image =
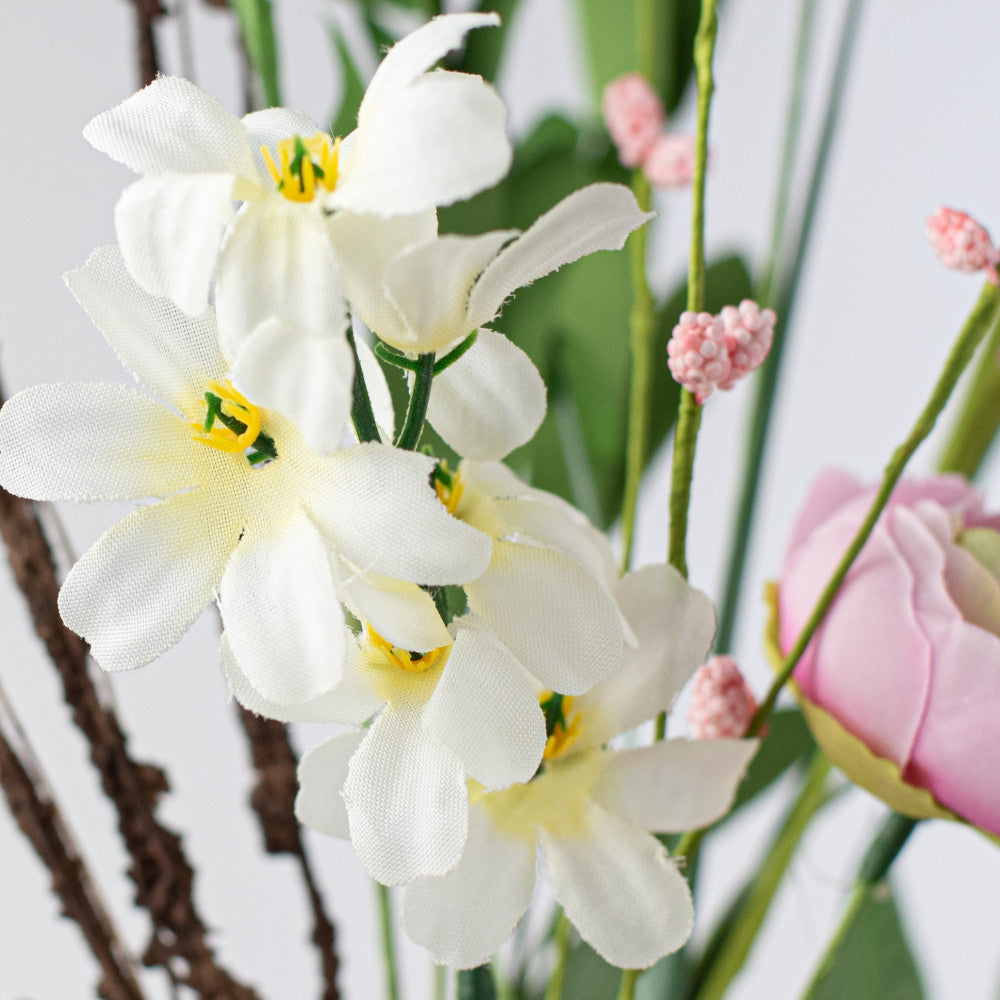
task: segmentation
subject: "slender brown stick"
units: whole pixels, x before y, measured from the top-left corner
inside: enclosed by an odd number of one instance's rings
[[[251,794],[251,804],[259,818],[266,851],[272,854],[291,854],[298,860],[313,916],[312,940],[320,954],[324,981],[323,1000],[339,1000],[337,977],[339,964],[335,945],[336,937],[334,925],[325,912],[323,901],[314,878],[294,811],[294,801],[297,789],[296,767],[297,759],[289,741],[286,726],[279,722],[260,717],[238,706],[240,720],[250,745],[257,781]]]
[[[135,8],[136,42],[136,50],[140,76],[140,86],[145,86],[153,81],[159,73],[159,66],[155,34],[155,22],[167,13],[160,0],[130,0]]]
[[[101,775],[103,790],[118,811],[119,829],[132,861],[128,873],[136,888],[136,903],[149,911],[153,926],[152,937],[142,957],[144,965],[164,967],[173,981],[187,986],[204,1000],[255,1000],[256,994],[217,964],[192,896],[194,874],[186,858],[179,837],[156,819],[155,808],[159,795],[169,787],[161,769],[134,761],[127,751],[127,739],[112,708],[102,702],[88,670],[88,646],[63,624],[57,607],[58,585],[52,555],[33,505],[0,489],[0,534],[6,544],[15,580],[26,599],[36,630],[58,672],[73,719],[88,740],[91,760]]]

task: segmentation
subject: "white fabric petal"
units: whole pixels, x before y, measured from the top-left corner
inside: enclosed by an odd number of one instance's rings
[[[296,425],[312,451],[319,455],[332,453],[340,448],[350,413],[354,373],[353,354],[344,335],[315,336],[300,327],[272,318],[260,324],[240,347],[231,370],[231,380],[234,386],[257,405],[279,411]]]
[[[92,146],[141,174],[231,172],[250,179],[256,177],[245,130],[240,120],[210,95],[186,80],[176,77],[160,77],[114,108],[95,117],[84,129],[84,137]]]
[[[517,234],[516,230],[485,233],[479,236],[448,235],[402,251],[387,262],[382,281],[385,292],[403,321],[407,334],[405,340],[382,338],[401,350],[416,354],[437,352],[470,333],[475,328],[466,323],[466,309],[472,284],[501,247]]]
[[[239,536],[242,523],[201,491],[192,491],[134,511],[102,536],[74,565],[59,592],[59,610],[66,624],[89,642],[95,659],[105,670],[117,671],[146,665],[175,644],[210,602]]]
[[[579,706],[591,721],[581,745],[597,746],[670,708],[676,696],[708,654],[715,631],[714,607],[705,595],[691,587],[674,568],[661,563],[628,574],[616,586],[615,595],[638,640],[638,647],[626,647],[622,670],[601,683],[581,699]]]
[[[578,837],[557,836],[542,828],[538,832],[543,846],[549,880],[556,898],[582,937],[610,964],[623,968],[647,968],[664,955],[677,950],[689,939],[693,925],[693,908],[689,888],[662,845],[648,833],[588,802],[585,814],[585,826]]]
[[[383,270],[392,257],[407,247],[433,240],[437,230],[436,210],[430,208],[415,214],[388,218],[344,212],[335,213],[327,223],[327,232],[341,266],[343,293],[369,329],[388,342],[406,338],[406,327],[385,293],[382,283]]]
[[[291,138],[297,135],[307,138],[323,131],[309,116],[293,110],[278,107],[265,109],[245,115],[242,120],[256,167],[261,186],[266,191],[274,190],[274,183],[260,150],[265,145],[273,155],[273,147],[281,140]]]
[[[225,378],[227,367],[219,349],[214,313],[209,309],[197,317],[188,316],[167,299],[145,292],[130,276],[118,246],[114,245],[96,249],[82,267],[69,271],[64,277],[68,287],[106,339],[124,366],[142,386],[192,419],[204,417],[204,394],[209,380]]]
[[[35,385],[15,395],[0,408],[0,481],[9,492],[34,499],[111,500],[164,497],[198,485],[200,469],[195,461],[183,461],[195,449],[190,429],[182,419],[145,395],[125,385],[65,383]]]
[[[385,95],[366,121],[359,124],[353,159],[343,163],[341,179],[327,201],[328,207],[384,216],[409,214],[466,198],[498,182],[508,171],[513,153],[505,134],[506,108],[496,91],[479,77],[442,71],[420,77],[403,90]]]
[[[199,316],[209,305],[209,289],[219,255],[223,234],[233,215],[234,175],[219,173],[162,174],[138,180],[124,191],[115,208],[116,233],[129,270],[139,284],[151,294],[170,298],[189,316]]]
[[[383,441],[391,444],[395,438],[395,416],[391,392],[385,375],[372,350],[365,341],[355,334],[355,345],[376,423]]]
[[[546,389],[541,377],[530,358],[503,335],[487,329],[481,329],[474,344],[461,358],[434,378],[427,414],[427,419],[447,443],[460,455],[478,460],[499,459],[534,436],[546,412]]]
[[[373,878],[386,885],[403,884],[422,876],[445,874],[458,863],[466,839],[468,808],[464,776],[452,753],[421,727],[420,712],[414,705],[389,705],[372,726],[350,764],[344,794],[350,825],[351,839],[362,863]]]
[[[295,814],[300,822],[321,833],[347,840],[350,835],[347,815],[342,796],[342,789],[346,780],[350,760],[366,735],[365,731],[338,734],[308,751],[302,756],[297,769],[299,789],[295,802]]]
[[[609,811],[647,830],[659,832],[678,832],[706,826],[721,817],[730,807],[738,785],[758,745],[756,740],[672,740],[632,749],[602,753],[605,765],[592,792],[593,798]]]
[[[266,699],[285,705],[305,702],[331,689],[342,676],[345,649],[342,611],[335,594],[328,555],[321,534],[301,510],[284,523],[265,531],[250,525],[227,566],[221,582],[220,602],[223,624],[234,656],[250,685]]]
[[[489,322],[497,315],[506,298],[514,291],[567,263],[599,250],[621,250],[629,233],[653,217],[652,213],[642,212],[630,190],[621,184],[600,183],[590,185],[571,194],[542,216],[518,239],[497,256],[481,277],[470,297],[469,317],[475,327]]]
[[[227,637],[223,632],[220,644],[220,662],[231,694],[240,705],[258,715],[283,722],[333,722],[360,725],[376,713],[384,702],[373,690],[361,666],[361,655],[356,640],[349,634],[345,635],[346,651],[343,677],[332,689],[304,702],[284,706],[266,698],[254,689],[236,661]]]
[[[490,789],[504,788],[516,782],[529,782],[541,761],[546,741],[545,721],[532,682],[510,652],[484,629],[464,626],[459,619],[456,638],[441,677],[424,712],[424,726],[456,755],[466,774]]]
[[[371,624],[379,634],[393,645],[410,651],[425,652],[438,647],[451,644],[451,636],[443,622],[430,595],[415,584],[374,573],[362,573],[354,571],[341,560],[337,559],[333,562],[339,596],[358,618]]]
[[[622,627],[615,604],[603,586],[567,556],[553,549],[495,541],[489,571],[465,585],[470,610],[478,615],[519,660],[544,686],[565,694],[581,694],[620,666],[623,646]]]
[[[426,585],[460,584],[481,574],[489,563],[491,542],[486,536],[449,515],[428,484],[434,461],[430,457],[370,442],[342,450],[325,461],[333,466],[336,489],[312,490],[306,503],[336,551],[362,572],[375,572]]]
[[[530,903],[536,877],[534,836],[529,839],[507,837],[497,831],[483,809],[473,807],[470,811],[467,842],[459,865],[443,877],[421,879],[406,887],[403,894],[402,919],[405,931],[412,940],[429,951],[434,961],[455,968],[471,968],[487,961],[509,937]]]
[[[358,116],[359,126],[365,126],[378,111],[381,102],[394,93],[406,87],[437,61],[460,46],[468,32],[478,27],[498,26],[501,20],[497,14],[458,13],[436,17],[399,41],[390,49],[372,77],[360,106]]]
[[[216,298],[220,339],[229,358],[236,359],[243,343],[264,320],[275,317],[317,335],[339,337],[346,332],[347,316],[342,298],[338,265],[320,214],[311,208],[277,196],[259,199],[244,206],[225,243],[219,265]]]

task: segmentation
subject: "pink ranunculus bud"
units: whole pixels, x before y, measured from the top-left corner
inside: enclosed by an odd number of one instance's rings
[[[1000,835],[1000,577],[1000,517],[983,514],[981,496],[956,475],[901,482],[795,671],[805,713],[817,739],[847,775],[909,816],[950,815]],[[878,487],[864,487],[846,473],[826,472],[813,487],[793,526],[777,597],[777,641],[783,656],[792,646],[866,514]]]
[[[618,152],[620,161],[624,167],[634,168],[642,163],[665,123],[665,113],[660,99],[649,83],[639,73],[629,73],[614,80],[606,86],[603,96],[603,112],[606,125]]]
[[[726,654],[712,657],[698,669],[694,677],[692,699],[687,715],[693,737],[697,739],[741,738],[745,733],[757,709],[757,702],[735,660]]]
[[[738,307],[725,306],[720,315],[725,330],[724,339],[730,362],[730,373],[727,379],[719,383],[719,389],[729,390],[743,377],[756,369],[764,362],[771,347],[776,319],[774,311],[768,308],[760,310],[756,303],[750,300],[743,300]]]
[[[695,137],[690,135],[664,133],[657,136],[642,162],[643,171],[652,186],[661,189],[683,187],[691,184],[694,174],[695,152]]]
[[[1000,249],[994,246],[986,229],[966,213],[942,206],[926,220],[926,234],[940,260],[948,267],[971,273],[982,270],[987,278],[994,284],[1000,283],[997,266],[1000,261]]]
[[[667,346],[670,370],[675,380],[695,395],[698,402],[703,403],[719,385],[730,376],[730,363],[724,340],[724,326],[722,320],[706,312],[697,313],[686,311],[680,317]]]

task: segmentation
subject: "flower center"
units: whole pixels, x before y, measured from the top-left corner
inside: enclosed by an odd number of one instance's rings
[[[545,691],[539,699],[546,721],[547,740],[542,759],[550,762],[562,756],[578,739],[582,729],[582,712],[572,712],[574,697]]]
[[[261,418],[259,410],[236,390],[228,380],[209,382],[209,390],[204,393],[206,404],[206,416],[202,423],[193,422],[189,425],[197,432],[192,435],[193,440],[215,449],[235,454],[245,451],[250,465],[258,465],[278,456],[273,439],[261,430]]]
[[[448,470],[447,463],[442,460],[435,468],[432,477],[435,491],[438,498],[450,514],[454,515],[460,503],[464,490],[465,483],[460,471],[452,473]]]
[[[298,135],[280,141],[276,144],[277,162],[267,146],[261,146],[261,152],[270,173],[278,189],[285,198],[298,202],[311,202],[319,184],[328,191],[333,191],[337,185],[340,138],[332,139],[324,133],[318,132],[309,138],[304,138]]]
[[[380,651],[389,663],[408,673],[421,673],[430,669],[437,663],[446,647],[438,647],[425,653],[407,651],[391,644],[375,631],[369,623],[367,627],[369,642]]]

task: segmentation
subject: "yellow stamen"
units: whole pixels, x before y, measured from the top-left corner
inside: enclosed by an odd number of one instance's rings
[[[555,724],[547,740],[543,755],[543,760],[553,760],[564,754],[578,739],[582,730],[582,712],[572,713],[572,705],[574,700],[572,696],[562,696],[562,717]],[[543,703],[552,696],[552,692],[544,692],[539,700]]]
[[[213,381],[208,384],[208,390],[220,399],[219,409],[227,415],[245,424],[245,430],[239,435],[223,424],[215,423],[206,431],[204,423],[193,423],[189,424],[197,433],[191,437],[200,443],[215,449],[231,453],[239,453],[244,451],[256,441],[261,431],[261,419],[259,410],[232,386],[228,381]]]
[[[442,479],[435,479],[435,491],[438,498],[445,507],[449,514],[454,515],[460,503],[464,490],[464,479],[459,471],[452,475],[452,483],[449,488]],[[442,461],[441,465],[445,472],[448,472],[446,463]]]
[[[329,136],[319,132],[309,138],[295,136],[281,140],[276,144],[277,162],[269,149],[262,145],[261,152],[268,170],[278,189],[289,200],[308,203],[314,199],[318,184],[330,192],[335,189],[339,174],[339,138],[331,140]]]
[[[438,647],[423,654],[410,652],[393,645],[383,638],[375,629],[368,625],[367,630],[369,641],[377,649],[394,665],[407,672],[414,673],[420,673],[431,669],[437,662],[446,647]]]

